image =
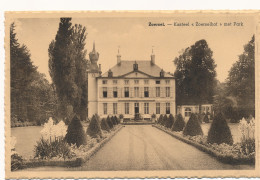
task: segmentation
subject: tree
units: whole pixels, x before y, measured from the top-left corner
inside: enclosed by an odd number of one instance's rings
[[[174,122],[174,118],[172,114],[171,113],[167,119],[166,126],[168,128],[172,128],[172,126]]]
[[[36,66],[34,66],[31,60],[30,53],[25,44],[21,45],[18,41],[15,31],[15,25],[13,22],[10,27],[10,48],[11,82],[11,120],[12,122],[16,121],[27,122],[29,121],[38,124],[36,125],[41,125],[45,120],[54,115],[54,111],[52,111],[56,108],[55,99],[53,93],[53,89],[43,74],[39,73]]]
[[[206,114],[203,119],[203,122],[208,123],[209,123],[209,119],[207,114]]]
[[[166,114],[163,116],[163,119],[161,123],[161,125],[165,126],[166,128],[166,124],[168,120],[168,118]]]
[[[86,50],[84,50],[86,37],[86,28],[79,25],[72,26],[71,18],[61,18],[60,21],[59,28],[54,41],[51,42],[49,46],[49,67],[50,75],[54,84],[61,107],[60,108],[63,112],[59,114],[64,118],[68,115],[66,113],[68,106],[73,106],[73,112],[80,115],[82,119],[86,119],[87,113],[87,76],[86,72],[87,68],[87,61],[85,60]]]
[[[114,126],[112,121],[111,120],[110,116],[108,116],[106,120],[107,120],[107,123],[109,126],[111,130]]]
[[[77,146],[78,147],[82,145],[86,145],[87,141],[86,140],[86,135],[85,133],[82,125],[79,118],[78,118],[76,114],[73,119],[71,121],[68,127],[66,137],[65,135],[65,139],[68,143],[69,144],[76,144]]]
[[[197,117],[194,113],[192,113],[184,129],[183,134],[186,135],[194,136],[199,135],[203,135],[203,134],[199,121]]]
[[[181,114],[178,114],[176,117],[176,121],[175,119],[174,123],[172,127],[172,131],[182,131],[185,126],[185,122]]]
[[[96,114],[92,116],[91,120],[87,129],[87,134],[92,137],[94,138],[101,137],[102,137],[102,133],[100,123],[100,119],[98,115]]]
[[[247,116],[251,114],[255,115],[255,37],[253,36],[251,40],[244,46],[244,50],[243,54],[240,55],[238,61],[234,63],[229,72],[229,74],[227,80],[227,92],[229,96],[234,96],[237,102],[237,106],[240,119],[241,118]]]
[[[114,126],[117,125],[116,117],[114,115],[113,117],[112,115],[111,120]]]
[[[101,128],[102,130],[107,131],[109,132],[110,130],[110,128],[105,118],[102,118],[101,123]]]
[[[158,119],[157,117],[157,119],[156,123],[159,124],[161,124],[162,116],[161,114]]]
[[[206,40],[199,40],[193,45],[185,49],[181,55],[174,60],[174,64],[176,65],[176,69],[174,74],[176,78],[176,98],[177,104],[195,103],[200,105],[199,111],[201,112],[201,103],[212,103],[213,101],[214,89],[216,81],[216,70],[215,72],[216,65],[212,57],[213,53],[207,44]]]
[[[224,143],[232,145],[233,144],[233,140],[230,129],[225,119],[223,114],[222,113],[218,113],[215,117],[211,126],[208,133],[207,142],[212,144],[215,143],[219,144]]]

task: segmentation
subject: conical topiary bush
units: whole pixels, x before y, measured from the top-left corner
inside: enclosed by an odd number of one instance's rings
[[[174,118],[172,114],[171,113],[167,119],[166,126],[167,128],[171,128],[172,127],[174,122]]]
[[[182,131],[185,126],[185,122],[181,114],[179,114],[176,116],[176,120],[174,122],[172,127],[172,131]]]
[[[166,127],[166,122],[167,124],[168,118],[166,114],[165,114],[163,117],[162,125]]]
[[[102,137],[102,133],[100,124],[100,120],[99,116],[95,114],[96,115],[93,115],[91,119],[88,127],[86,132],[87,132],[88,135],[94,138],[101,137]]]
[[[120,120],[116,115],[115,117],[118,125],[119,123],[120,125]]]
[[[186,135],[194,136],[199,135],[203,135],[203,134],[200,123],[199,124],[199,120],[198,120],[196,115],[192,113],[184,129],[183,134]]]
[[[102,130],[107,131],[109,132],[110,130],[110,128],[105,118],[102,118],[101,123],[101,128]]]
[[[86,135],[85,133],[82,125],[79,118],[75,115],[74,117],[69,124],[67,131],[67,133],[65,137],[65,141],[66,140],[68,144],[76,144],[78,148],[81,145],[85,145],[87,141],[86,140]]]
[[[208,115],[205,115],[203,119],[203,122],[208,123],[209,123],[209,120]]]
[[[117,125],[116,119],[115,116],[112,116],[111,120],[114,126]]]
[[[222,113],[218,113],[214,118],[208,133],[207,142],[210,143],[214,143],[218,144],[225,143],[231,145],[233,144],[233,140],[230,129]]]
[[[108,125],[109,125],[109,126],[111,130],[114,126],[111,120],[110,116],[108,116],[106,120]]]
[[[163,117],[162,113],[159,117],[158,121],[158,125],[159,123],[161,126],[163,119]]]

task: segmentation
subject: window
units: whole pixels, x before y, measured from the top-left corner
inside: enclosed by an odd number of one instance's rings
[[[117,103],[113,103],[113,114],[117,114]]]
[[[139,97],[139,87],[134,87],[134,95],[135,97]]]
[[[113,84],[117,84],[117,80],[113,80]]]
[[[107,84],[107,80],[103,80],[102,83],[103,84]]]
[[[144,97],[149,97],[149,87],[144,87]]]
[[[107,114],[107,103],[103,103],[103,113],[106,114]]]
[[[126,80],[124,81],[126,85],[129,84],[129,80]]]
[[[166,103],[166,114],[170,114],[170,103]]]
[[[113,97],[116,98],[117,96],[117,87],[113,87]]]
[[[185,108],[185,117],[189,117],[191,114],[191,108]]]
[[[160,80],[156,80],[156,84],[160,84]]]
[[[144,103],[144,114],[149,114],[149,103]]]
[[[170,84],[170,80],[165,80],[166,84]]]
[[[160,87],[156,87],[156,97],[160,97]]]
[[[149,80],[144,80],[144,84],[149,84]]]
[[[129,114],[129,103],[125,103],[125,114]]]
[[[125,97],[129,97],[129,87],[126,87],[124,88],[125,92]]]
[[[103,98],[107,98],[107,87],[103,87]]]
[[[166,97],[170,97],[170,87],[166,87]]]
[[[139,84],[139,80],[134,80],[135,85],[136,84]]]
[[[156,114],[160,114],[160,103],[156,103]]]

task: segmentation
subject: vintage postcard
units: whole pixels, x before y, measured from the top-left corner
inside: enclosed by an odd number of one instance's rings
[[[6,12],[5,17],[5,146],[6,178],[150,178],[203,177],[260,177],[259,158],[259,61],[259,11],[87,11],[85,12]]]

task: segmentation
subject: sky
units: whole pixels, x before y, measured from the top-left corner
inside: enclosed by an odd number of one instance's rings
[[[88,54],[92,50],[93,42],[95,42],[96,48],[100,55],[98,63],[101,64],[103,74],[116,64],[116,58],[119,46],[122,60],[149,60],[153,47],[155,55],[155,63],[166,71],[174,73],[175,68],[173,60],[181,54],[182,50],[192,45],[198,40],[205,39],[208,43],[209,47],[213,52],[213,58],[217,66],[217,80],[224,82],[233,63],[238,60],[238,56],[243,53],[243,47],[251,38],[255,31],[255,27],[254,20],[248,16],[240,16],[227,14],[222,16],[190,16],[186,15],[180,16],[154,17],[156,16],[146,17],[76,17],[72,17],[72,24],[81,24],[86,27],[87,31],[86,48]],[[20,43],[26,45],[30,51],[33,64],[38,67],[39,72],[44,73],[47,79],[51,82],[48,69],[48,49],[50,42],[54,39],[58,29],[59,22],[59,18],[21,18],[15,19],[17,36]],[[243,22],[243,26],[235,26],[223,27],[225,26],[211,27],[191,26],[191,23],[197,22],[204,23],[211,22],[224,23],[235,22]],[[168,26],[161,27],[155,26],[148,26],[149,22],[171,24],[178,22],[190,23],[190,27]]]

